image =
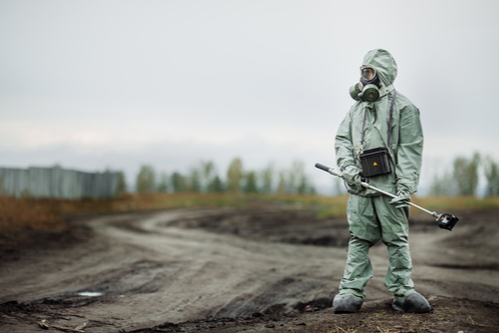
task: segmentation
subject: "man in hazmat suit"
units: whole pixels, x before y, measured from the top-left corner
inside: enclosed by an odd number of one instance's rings
[[[427,300],[415,291],[411,276],[412,265],[408,241],[408,223],[410,194],[416,192],[420,173],[423,144],[423,136],[418,109],[404,96],[394,89],[393,84],[397,74],[397,65],[390,53],[381,49],[376,49],[367,53],[360,68],[361,74],[360,82],[350,88],[350,94],[356,101],[339,127],[335,141],[335,148],[338,166],[348,187],[350,195],[347,207],[347,215],[351,237],[349,242],[347,262],[339,290],[333,301],[334,312],[339,313],[355,312],[360,309],[365,297],[364,287],[373,274],[373,270],[368,254],[369,248],[381,240],[387,247],[389,255],[389,265],[385,281],[386,288],[394,294],[393,309],[405,312],[427,312],[431,309]],[[361,185],[362,180],[388,192],[397,194],[397,198],[391,198]]]

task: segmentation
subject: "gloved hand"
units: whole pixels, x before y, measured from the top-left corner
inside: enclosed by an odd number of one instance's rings
[[[362,183],[360,172],[361,174],[361,169],[355,166],[350,166],[346,168],[342,171],[343,178],[351,188],[352,189],[356,191],[360,191],[364,189],[365,188],[361,185],[361,181]]]
[[[411,202],[411,199],[410,192],[406,190],[401,190],[397,193],[397,197],[392,199],[390,202],[390,204],[396,205],[396,208],[404,208],[409,207],[409,202]]]

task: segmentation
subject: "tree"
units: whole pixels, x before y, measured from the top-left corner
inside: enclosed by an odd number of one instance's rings
[[[155,191],[155,172],[152,166],[148,165],[142,165],[136,180],[136,188],[138,193],[150,193]]]
[[[445,172],[445,174],[441,177],[434,175],[433,181],[430,188],[430,194],[436,196],[456,196],[458,192],[457,182],[451,175],[449,172]]]
[[[485,196],[499,196],[499,164],[492,159],[491,156],[486,156],[483,167],[487,183],[486,191]]]
[[[289,193],[298,193],[299,191],[299,187],[301,182],[305,181],[304,165],[303,162],[295,160],[292,164],[292,166],[288,172],[288,179],[286,188],[286,192]]]
[[[209,161],[203,161],[200,163],[201,175],[200,179],[201,185],[201,190],[204,192],[209,192],[209,186],[215,176],[215,166],[213,162]]]
[[[314,187],[310,182],[307,176],[306,175],[302,175],[300,179],[300,181],[297,188],[297,193],[302,194],[315,194],[316,192],[315,188]]]
[[[474,196],[477,194],[477,190],[479,178],[479,167],[481,164],[481,156],[476,151],[470,159],[463,157],[458,157],[453,160],[453,173],[446,172],[442,177],[434,176],[430,191],[431,195],[446,196]]]
[[[245,173],[243,191],[246,193],[256,193],[258,192],[257,185],[257,179],[256,174],[254,171],[250,171]]]
[[[480,155],[476,152],[470,160],[464,157],[459,157],[455,159],[453,166],[454,171],[454,175],[458,189],[458,195],[465,196],[472,196],[476,195],[476,193],[478,182],[478,168],[480,161]]]
[[[188,180],[188,189],[190,192],[194,192],[198,193],[201,192],[201,178],[200,171],[196,168],[192,168],[189,175]]]
[[[243,167],[242,162],[240,158],[236,158],[231,161],[231,162],[227,171],[227,188],[230,192],[235,193],[236,193],[240,192],[241,182],[242,177],[243,179]]]
[[[176,193],[184,192],[187,191],[187,186],[185,177],[178,172],[174,172],[170,177],[170,183],[172,187],[172,191]]]
[[[286,193],[286,183],[285,179],[286,173],[285,171],[281,171],[280,170],[278,179],[279,178],[277,187],[276,191],[278,194],[282,194]]]
[[[160,179],[158,185],[157,191],[159,192],[166,193],[168,190],[168,179],[167,174],[163,172],[162,174],[161,172]]]
[[[307,194],[308,192],[308,182],[307,177],[303,176],[300,180],[297,187],[297,193],[300,194]]]
[[[126,192],[127,189],[125,175],[123,171],[119,171],[118,174],[118,175],[117,194],[119,195]]]
[[[225,188],[223,183],[218,175],[216,175],[211,181],[208,185],[207,190],[210,193],[221,193],[225,191]]]
[[[274,167],[272,163],[270,163],[261,173],[262,185],[260,191],[260,192],[268,194],[272,192],[273,184],[274,171]]]

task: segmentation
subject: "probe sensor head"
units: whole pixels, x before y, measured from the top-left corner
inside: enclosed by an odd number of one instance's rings
[[[447,213],[443,213],[438,217],[437,221],[440,228],[446,229],[451,231],[455,225],[459,220],[459,218],[451,214]]]

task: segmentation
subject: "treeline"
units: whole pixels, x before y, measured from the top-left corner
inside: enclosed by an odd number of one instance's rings
[[[480,176],[481,172],[486,180],[486,186],[484,195],[488,197],[499,195],[499,164],[489,156],[482,157],[479,153],[475,152],[471,158],[463,157],[458,157],[453,161],[452,170],[448,170],[441,176],[434,176],[430,191],[430,195],[443,196],[478,196],[478,189]]]
[[[241,158],[233,158],[222,177],[212,161],[202,161],[184,173],[177,171],[168,174],[164,172],[157,173],[151,165],[142,165],[136,178],[136,193],[153,193],[157,192],[170,193],[181,193],[185,192],[198,193],[258,193],[269,194],[273,193],[286,194],[315,194],[316,190],[305,173],[305,165],[299,161],[294,161],[289,169],[277,170],[271,162],[263,170],[245,170]],[[123,175],[119,190],[124,191],[126,187]]]
[[[142,165],[135,179],[135,191],[139,193],[232,193],[295,194],[316,194],[316,189],[305,173],[305,165],[300,161],[294,161],[290,167],[286,169],[279,170],[271,163],[261,170],[245,170],[241,158],[234,158],[223,173],[219,173],[215,164],[210,161],[202,161],[190,168],[185,173],[174,171],[168,174],[164,172],[158,172],[150,165]],[[474,153],[471,157],[458,157],[454,159],[451,169],[447,170],[441,175],[434,175],[428,195],[441,196],[485,196],[490,197],[499,195],[499,164],[489,156],[482,156],[478,153]],[[334,179],[333,191],[336,195],[347,193],[340,179]],[[128,192],[124,173],[120,171],[120,179],[118,187],[118,192]],[[485,184],[481,182],[481,193],[479,193],[480,178],[486,180]]]

